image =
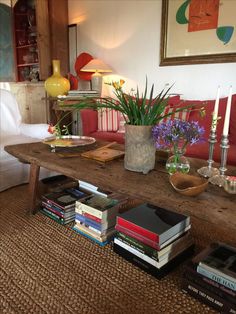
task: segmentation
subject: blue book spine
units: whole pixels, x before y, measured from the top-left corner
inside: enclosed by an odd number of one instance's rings
[[[92,227],[100,231],[102,231],[102,227],[101,224],[98,223],[90,219],[89,218],[77,213],[76,214],[76,219],[77,219],[83,223]]]
[[[72,229],[78,233],[82,235],[95,242],[101,246],[104,246],[110,242],[110,241],[107,240],[103,242],[101,242],[89,235],[78,229],[74,226]]]
[[[197,268],[197,272],[214,281],[225,286],[226,287],[231,289],[235,291],[236,291],[236,286],[235,282],[232,281],[228,279],[221,275],[221,276],[213,272],[211,272],[200,265],[198,265]]]

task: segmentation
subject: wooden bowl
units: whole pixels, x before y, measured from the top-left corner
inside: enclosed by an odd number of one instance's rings
[[[178,172],[170,176],[170,182],[174,189],[178,192],[184,195],[189,196],[194,196],[198,195],[203,192],[206,188],[208,184],[208,180],[207,179],[192,175],[179,173]]]

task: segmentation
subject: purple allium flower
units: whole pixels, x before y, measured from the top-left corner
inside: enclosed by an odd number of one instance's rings
[[[191,146],[192,145],[204,140],[203,135],[205,131],[203,127],[199,125],[198,121],[183,121],[179,119],[173,119],[175,120],[170,120],[166,122],[159,123],[159,124],[153,127],[152,132],[156,147],[156,148],[161,149],[166,149],[172,147],[185,149],[185,148],[189,142]]]

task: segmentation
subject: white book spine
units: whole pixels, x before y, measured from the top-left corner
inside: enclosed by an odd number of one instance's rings
[[[106,211],[104,212],[99,211],[101,210],[96,209],[85,204],[81,203],[78,201],[76,201],[75,212],[81,213],[82,212],[86,212],[100,219],[104,219],[106,217],[107,213]]]
[[[169,261],[167,260],[163,260],[160,262],[158,262],[146,255],[137,250],[121,241],[119,239],[115,238],[113,242],[122,247],[133,254],[147,262],[155,267],[159,269]]]

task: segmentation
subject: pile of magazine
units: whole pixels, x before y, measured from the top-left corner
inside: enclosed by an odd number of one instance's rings
[[[193,241],[190,232],[190,217],[150,204],[144,203],[125,212],[117,215],[117,222],[115,227],[118,232],[114,240],[114,251],[126,259],[158,278],[161,278],[175,266],[185,258],[191,255],[194,249]]]
[[[199,300],[214,308],[222,313],[236,313],[236,247],[233,247],[224,243],[217,242],[211,244],[204,250],[192,259],[186,266],[183,277],[183,290]]]
[[[59,223],[64,225],[69,223],[75,220],[75,205],[76,201],[89,195],[87,193],[79,189],[79,185],[78,187],[74,187],[65,189],[61,191],[57,191],[46,194],[42,196],[41,212]]]
[[[100,97],[100,95],[98,91],[94,90],[72,90],[68,91],[68,93],[67,98],[72,97],[70,98],[76,97],[74,98],[91,97]]]

